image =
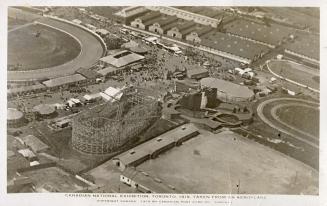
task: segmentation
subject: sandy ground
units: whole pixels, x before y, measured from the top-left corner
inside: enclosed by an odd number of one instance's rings
[[[216,134],[201,130],[202,134],[184,143],[181,147],[173,149],[153,160],[147,161],[138,167],[139,170],[145,171],[158,177],[168,184],[174,184],[176,188],[186,193],[238,193],[237,185],[240,184],[239,193],[250,194],[318,194],[318,172],[302,163],[271,149],[228,131]]]

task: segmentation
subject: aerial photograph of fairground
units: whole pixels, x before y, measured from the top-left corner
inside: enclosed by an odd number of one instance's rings
[[[319,195],[319,127],[320,105],[320,9],[316,7],[163,6],[51,6],[8,7],[7,50],[7,193],[134,193],[223,194]]]

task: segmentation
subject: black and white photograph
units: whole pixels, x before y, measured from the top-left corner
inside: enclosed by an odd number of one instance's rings
[[[326,163],[320,162],[320,90],[320,40],[321,8],[317,6],[191,6],[149,5],[39,6],[23,5],[7,6],[7,58],[6,73],[6,114],[6,150],[1,151],[6,157],[6,184],[6,194],[20,193],[113,194],[197,194],[206,199],[206,194],[239,195],[263,195],[320,196],[320,166]]]

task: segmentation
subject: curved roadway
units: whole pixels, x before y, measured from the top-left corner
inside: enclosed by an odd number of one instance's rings
[[[306,100],[290,98],[273,98],[275,99],[270,99],[259,104],[257,108],[257,112],[258,116],[262,119],[263,122],[267,124],[273,128],[282,132],[296,139],[306,143],[317,149],[319,148],[319,146],[311,141],[308,140],[304,138],[300,137],[285,129],[275,124],[264,115],[263,112],[264,107],[268,104],[275,101],[286,101],[290,100],[296,102],[302,102],[312,104],[319,105],[318,103]],[[292,126],[288,125],[283,122],[281,123],[292,129]],[[273,113],[272,116],[274,117]],[[276,119],[277,121],[279,120],[277,119]]]
[[[64,64],[48,68],[26,71],[8,71],[8,81],[27,81],[40,80],[44,79],[57,77],[72,74],[77,70],[82,67],[90,67],[96,63],[103,55],[104,51],[103,46],[101,43],[94,35],[87,31],[70,24],[44,17],[37,20],[39,22],[58,29],[70,34],[80,42],[81,46],[81,51],[78,57]]]

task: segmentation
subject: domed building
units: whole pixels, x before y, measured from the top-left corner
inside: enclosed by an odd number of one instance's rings
[[[13,126],[17,126],[21,125],[24,121],[24,116],[23,112],[20,111],[14,108],[8,108],[7,111],[7,125],[11,127]]]
[[[38,105],[34,107],[33,106],[33,110],[36,116],[36,118],[50,118],[55,116],[56,115],[56,111],[54,107],[50,105],[46,104],[42,104]]]
[[[246,86],[242,85],[240,85],[227,81],[215,78],[207,77],[209,78],[204,78],[200,80],[201,88],[206,88],[204,87],[211,88],[216,88],[217,90],[217,98],[225,102],[240,102],[249,101],[253,99],[254,97],[254,92]]]

